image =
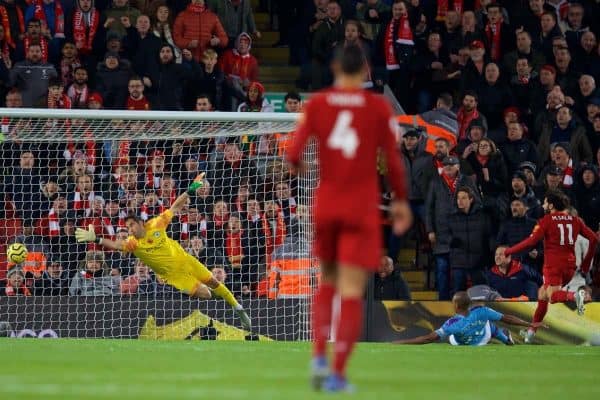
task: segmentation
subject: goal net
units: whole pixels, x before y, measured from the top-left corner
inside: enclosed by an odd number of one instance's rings
[[[315,167],[300,176],[291,175],[283,159],[295,125],[295,114],[164,112],[2,109],[2,167],[0,242],[0,322],[8,322],[8,335],[112,338],[205,339],[250,339],[305,340],[309,338],[308,298],[317,282],[317,266],[310,256],[311,217],[309,211],[316,182]],[[126,239],[125,217],[132,213],[146,220],[163,213],[200,172],[206,172],[205,184],[168,226],[167,233],[213,272],[214,276],[226,284],[250,313],[254,332],[244,332],[229,306],[221,299],[197,300],[177,291],[132,255],[104,249],[94,244],[77,244],[74,235],[75,228],[93,225],[97,236],[113,239]],[[16,265],[6,259],[6,247],[12,243],[23,243],[29,252],[25,262]],[[310,166],[317,150],[311,144],[304,155]]]

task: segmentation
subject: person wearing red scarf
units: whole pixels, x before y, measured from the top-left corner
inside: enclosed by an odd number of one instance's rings
[[[502,7],[496,3],[491,3],[486,7],[487,13],[488,21],[485,27],[485,33],[487,41],[487,47],[489,48],[491,60],[497,63],[501,62],[503,57],[507,50],[513,47],[514,37],[508,25],[503,22]]]
[[[20,295],[25,296],[31,296],[31,292],[26,284],[25,276],[21,268],[17,267],[13,267],[7,272],[6,285],[4,289],[4,294],[7,296],[16,296]]]
[[[462,15],[464,8],[464,0],[437,0],[437,10],[436,21],[440,22],[444,22],[447,14],[449,10],[456,11],[457,14]]]
[[[472,91],[468,91],[463,95],[462,105],[457,114],[457,120],[459,127],[459,134],[458,141],[467,139],[467,130],[473,120],[481,119],[486,131],[487,129],[487,122],[485,118],[477,109],[478,101],[478,97],[476,93]]]
[[[76,5],[77,7],[72,17],[72,34],[75,45],[79,54],[86,56],[91,54],[94,46],[94,42],[101,26],[100,21],[100,13],[94,6],[94,0],[77,0]]]
[[[44,63],[48,61],[49,51],[49,47],[48,40],[42,33],[42,26],[40,21],[36,19],[31,19],[27,24],[27,31],[23,38],[23,45],[25,54],[29,54],[29,47],[33,44],[38,44],[41,48],[42,57],[41,58]]]
[[[33,0],[27,9],[25,15],[25,20],[29,21],[34,18],[41,22],[42,32],[44,35],[48,34],[50,38],[61,39],[65,39],[65,22],[64,11],[60,0]]]
[[[18,43],[25,32],[25,21],[23,12],[20,6],[16,4],[15,0],[4,0],[0,6],[0,22],[4,30],[4,36],[7,43],[13,50],[16,49]]]
[[[69,97],[64,93],[64,89],[62,79],[57,77],[50,80],[48,85],[47,108],[52,109],[71,109],[71,101]]]
[[[244,233],[241,227],[241,223],[239,217],[236,215],[231,215],[227,224],[227,231],[225,241],[225,253],[232,267],[238,269],[242,267],[242,264],[246,255],[245,253],[244,238]]]

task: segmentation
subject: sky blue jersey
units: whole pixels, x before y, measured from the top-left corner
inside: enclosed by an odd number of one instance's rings
[[[504,315],[488,307],[482,306],[477,306],[470,309],[469,314],[465,316],[458,314],[447,320],[439,329],[435,331],[442,341],[453,335],[455,342],[461,345],[478,345],[487,343],[490,336],[490,321],[499,321]]]

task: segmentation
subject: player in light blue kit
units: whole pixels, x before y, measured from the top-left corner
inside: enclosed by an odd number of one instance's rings
[[[471,307],[471,301],[466,291],[456,292],[452,299],[455,309],[456,315],[449,319],[438,329],[428,334],[416,338],[396,341],[393,343],[402,344],[425,344],[447,339],[453,345],[467,345],[478,346],[487,344],[493,337],[507,345],[515,344],[509,332],[498,328],[493,322],[500,321],[513,325],[529,327],[534,327],[545,326],[542,324],[537,324],[529,323],[515,316],[503,314],[484,306],[477,306]]]

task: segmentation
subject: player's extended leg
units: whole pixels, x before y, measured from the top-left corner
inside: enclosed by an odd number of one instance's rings
[[[547,290],[551,287],[544,285],[539,288],[538,293],[538,300],[537,307],[534,313],[533,320],[534,323],[543,321],[548,309],[548,305],[550,298],[550,296]],[[536,328],[531,327],[526,330],[520,331],[525,343],[529,344],[533,343],[533,339],[536,333]]]
[[[341,302],[339,319],[336,322],[336,339],[334,353],[333,373],[325,383],[324,388],[330,391],[344,391],[350,389],[345,376],[347,362],[362,331],[363,313],[363,297],[369,273],[366,269],[352,265],[340,265],[338,271],[337,287]]]
[[[336,291],[337,268],[335,263],[321,261],[321,281],[319,286],[313,297],[312,312],[313,354],[311,383],[315,390],[320,390],[323,382],[329,373],[327,366],[326,351],[326,346],[331,328],[332,310],[333,299]]]
[[[563,290],[559,288],[553,292],[550,299],[550,303],[562,303],[571,301],[575,302],[577,307],[577,311],[579,315],[583,315],[585,310],[584,303],[591,301],[591,288],[586,286],[582,286],[575,292]]]
[[[211,289],[214,294],[222,298],[233,308],[240,320],[243,328],[249,331],[252,328],[250,319],[243,307],[239,303],[235,297],[227,287],[223,284],[215,279],[211,274],[209,278],[202,282]]]
[[[205,285],[199,282],[198,283],[195,289],[190,293],[190,297],[206,300],[206,299],[210,299],[212,298],[212,294],[209,288]]]
[[[502,342],[503,344],[508,345],[513,345],[515,344],[509,331],[507,330],[498,328],[495,324],[491,323],[488,324],[490,324],[491,336]]]

